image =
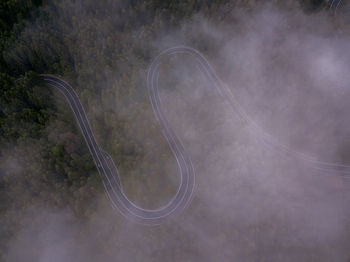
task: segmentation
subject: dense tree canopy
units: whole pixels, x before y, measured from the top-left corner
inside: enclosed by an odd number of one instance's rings
[[[183,22],[197,19],[199,14],[209,20],[224,24],[235,19],[232,14],[235,7],[244,8],[248,11],[265,1],[244,1],[156,0],[109,1],[81,0],[76,1],[62,0],[45,1],[37,0],[6,0],[0,2],[0,159],[0,260],[6,261],[6,242],[22,223],[20,213],[28,206],[39,203],[58,209],[69,206],[80,220],[87,219],[94,211],[93,198],[104,191],[96,169],[67,103],[61,94],[44,84],[38,74],[47,73],[63,76],[78,92],[102,148],[111,154],[118,164],[127,192],[137,187],[133,181],[147,182],[144,191],[151,190],[147,178],[147,173],[157,173],[151,184],[161,184],[154,194],[166,199],[174,193],[175,188],[167,184],[162,185],[162,173],[173,165],[171,154],[153,118],[145,87],[147,67],[160,48],[154,40],[166,35],[169,30],[179,31],[197,47],[210,52],[209,44],[191,38],[192,29]],[[307,12],[321,10],[327,1],[311,1],[301,1]],[[139,189],[132,198],[141,199],[142,204],[152,206],[152,201]],[[161,156],[165,164],[150,160],[159,156],[154,152],[163,152]],[[294,6],[296,1],[271,1],[276,2],[289,2]],[[18,213],[16,217],[10,215],[14,209]]]

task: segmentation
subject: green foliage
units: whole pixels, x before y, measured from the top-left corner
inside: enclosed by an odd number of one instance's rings
[[[21,222],[20,214],[14,219],[9,214],[14,210],[22,210],[29,206],[39,203],[58,209],[65,207],[75,211],[76,217],[86,220],[94,211],[91,200],[104,191],[99,176],[67,102],[62,95],[41,81],[39,73],[62,75],[75,88],[86,110],[93,129],[102,148],[112,156],[118,167],[127,191],[137,192],[130,196],[145,205],[152,205],[151,198],[144,197],[152,190],[161,199],[173,194],[171,183],[160,184],[170,166],[176,164],[156,124],[149,104],[145,83],[147,67],[156,51],[157,43],[152,40],[167,34],[169,29],[175,29],[190,40],[193,32],[180,24],[193,18],[198,13],[212,20],[227,19],[233,8],[239,5],[249,10],[256,5],[266,1],[253,0],[249,1],[205,1],[155,0],[109,1],[81,0],[75,1],[55,0],[44,6],[42,0],[6,0],[0,2],[0,181],[0,212],[2,227],[6,228],[0,238],[0,258],[6,247],[6,242]],[[302,3],[306,10],[318,10],[327,2],[311,0]],[[208,44],[197,39],[198,46],[207,48]],[[136,181],[143,185],[145,189],[136,191],[139,186]]]
[[[42,87],[40,77],[39,79],[35,73],[28,72],[20,79],[15,80],[14,78],[5,73],[0,73],[0,83],[1,87],[0,92],[0,123],[0,144],[7,143],[15,143],[19,137],[32,138],[37,138],[41,135],[42,131],[50,117],[47,110],[48,108],[53,106],[47,91]]]
[[[0,26],[1,38],[5,37],[9,35],[14,24],[23,22],[23,18],[28,18],[30,15],[32,10],[36,7],[42,4],[41,0],[5,0],[0,2]]]
[[[309,13],[313,12],[318,11],[327,7],[328,7],[329,0],[300,0],[300,3],[304,10]]]

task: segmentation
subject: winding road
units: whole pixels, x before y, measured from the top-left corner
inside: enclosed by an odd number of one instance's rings
[[[336,11],[338,7],[342,1],[343,0],[329,0],[330,7],[335,14],[336,12]]]
[[[46,83],[60,91],[64,95],[70,106],[75,116],[77,122],[87,144],[98,171],[101,176],[107,196],[112,204],[122,215],[131,220],[143,224],[154,225],[162,223],[168,217],[185,209],[190,202],[193,192],[195,184],[195,171],[190,157],[186,151],[181,141],[175,134],[164,113],[158,92],[158,71],[162,56],[163,57],[176,54],[183,53],[193,56],[196,60],[201,71],[212,84],[218,95],[222,96],[234,112],[238,113],[243,121],[247,123],[252,131],[270,148],[277,148],[281,151],[291,156],[301,159],[310,166],[323,173],[327,174],[336,172],[340,176],[346,177],[350,175],[350,166],[320,161],[316,160],[298,152],[294,151],[278,142],[254,122],[244,111],[234,97],[231,91],[219,78],[204,56],[197,50],[189,47],[181,46],[166,49],[155,58],[150,66],[147,77],[147,84],[149,97],[153,110],[154,114],[160,125],[163,135],[167,141],[176,159],[179,168],[180,178],[180,184],[176,193],[166,206],[156,209],[144,209],[136,205],[124,194],[118,171],[111,157],[99,147],[84,110],[74,89],[65,81],[55,76],[44,74],[41,76]]]

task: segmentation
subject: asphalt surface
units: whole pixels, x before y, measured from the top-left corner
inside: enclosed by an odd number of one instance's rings
[[[337,9],[342,1],[343,0],[330,0],[328,1],[330,5],[330,8],[336,15]]]
[[[163,131],[163,135],[167,140],[171,149],[175,156],[179,167],[181,178],[179,187],[175,195],[168,204],[158,209],[151,210],[142,208],[137,206],[127,198],[123,191],[120,180],[118,170],[110,156],[99,147],[82,106],[77,95],[71,86],[60,78],[50,75],[41,75],[45,82],[59,90],[65,97],[70,105],[80,129],[84,137],[99,173],[101,176],[106,193],[112,205],[128,219],[144,224],[159,224],[170,215],[185,208],[191,198],[195,183],[194,178],[194,170],[191,160],[186,153],[181,142],[176,136],[171,129],[165,118],[160,105],[157,90],[150,89],[150,94],[154,108],[157,112]]]
[[[249,116],[232,93],[231,89],[224,83],[220,79],[205,57],[196,49],[184,46],[178,46],[165,50],[156,57],[150,67],[149,74],[148,76],[153,75],[151,82],[148,82],[148,88],[157,87],[157,80],[156,76],[158,72],[159,61],[163,56],[174,55],[184,53],[194,57],[198,63],[200,71],[206,76],[208,81],[211,82],[213,87],[218,95],[221,96],[234,113],[238,114],[243,122],[248,126],[249,131],[253,133],[257,139],[258,139],[269,149],[274,149],[290,157],[292,157],[298,160],[302,160],[301,163],[314,169],[319,171],[319,174],[329,175],[333,175],[335,174],[346,178],[350,178],[350,166],[341,164],[318,160],[303,153],[296,151],[282,143],[268,133]]]
[[[332,175],[336,174],[347,179],[350,174],[350,166],[339,164],[319,161],[304,154],[295,151],[285,146],[268,134],[247,115],[233,95],[231,91],[219,78],[204,56],[198,51],[192,48],[183,46],[178,46],[166,50],[161,53],[155,58],[150,66],[147,77],[147,86],[150,100],[154,114],[160,125],[163,135],[167,141],[177,161],[180,175],[180,184],[176,193],[166,206],[153,210],[141,208],[128,199],[124,193],[117,168],[114,163],[111,157],[99,147],[82,106],[77,95],[72,87],[65,81],[55,76],[45,74],[41,75],[44,81],[51,86],[59,90],[65,97],[70,105],[83,136],[87,144],[103,183],[106,194],[112,205],[116,209],[124,216],[131,220],[142,224],[155,225],[161,223],[170,216],[183,211],[189,204],[192,196],[195,184],[195,173],[191,159],[187,153],[181,141],[175,134],[164,113],[158,91],[158,70],[162,57],[184,53],[193,57],[197,62],[200,70],[212,84],[216,93],[224,99],[234,112],[239,114],[242,120],[250,127],[249,129],[270,149],[276,149],[292,157],[302,160],[307,165],[319,171],[320,174]]]

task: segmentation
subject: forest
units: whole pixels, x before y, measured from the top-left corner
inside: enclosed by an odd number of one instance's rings
[[[223,28],[229,28],[237,19],[237,11],[251,13],[269,4],[280,10],[299,9],[306,16],[322,13],[332,17],[327,0],[292,1],[242,0],[233,1],[227,0],[208,1],[190,0],[183,1],[175,0],[120,0],[116,1],[72,0],[5,0],[0,2],[0,84],[0,261],[15,261],[9,254],[11,240],[25,227],[33,227],[47,222],[46,218],[36,220],[28,213],[31,208],[42,210],[48,209],[53,213],[68,210],[72,215],[70,223],[84,225],[93,223],[100,214],[101,204],[106,210],[110,207],[103,188],[99,175],[72,113],[62,94],[45,84],[39,74],[52,74],[64,78],[76,91],[83,104],[100,146],[112,156],[118,167],[125,190],[132,200],[143,206],[153,208],[170,198],[176,190],[176,185],[168,183],[169,177],[176,176],[176,164],[153,116],[147,93],[146,80],[148,67],[154,57],[166,47],[178,44],[190,45],[200,50],[211,60],[215,61],[215,50],[221,43],[200,40],[203,34],[195,31],[195,25],[204,20]],[[106,256],[90,256],[91,261],[100,261],[101,257],[114,261],[168,261],[197,261],[194,257],[186,259],[179,244],[165,254],[155,248],[157,244],[166,249],[162,240],[165,234],[161,227],[156,233],[146,229],[148,237],[142,236],[143,241],[150,241],[149,246],[153,253],[146,258],[119,241],[119,247],[136,254],[129,260],[113,260],[114,245],[103,246],[103,236],[96,235],[100,245],[94,248],[104,250]],[[22,253],[31,261],[50,261],[38,259],[37,249],[31,248]],[[86,233],[83,226],[66,238],[83,239]],[[125,224],[119,216],[116,224],[111,225],[110,230],[115,233]],[[169,32],[176,32],[181,38],[178,43],[166,39]],[[277,257],[273,260],[246,257],[248,261],[292,261]],[[318,256],[310,251],[307,261],[320,261]],[[254,226],[248,234],[264,229],[266,225]],[[175,239],[181,238],[176,227],[170,230]],[[77,249],[84,252],[88,247],[83,244]],[[189,242],[194,241],[191,237],[185,239]],[[243,241],[249,250],[250,244]],[[71,261],[53,259],[52,261]],[[234,261],[229,259],[216,261]]]

